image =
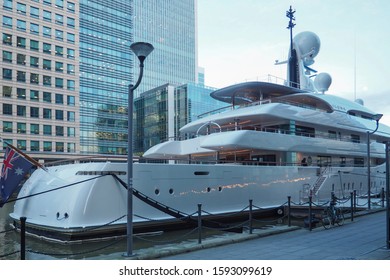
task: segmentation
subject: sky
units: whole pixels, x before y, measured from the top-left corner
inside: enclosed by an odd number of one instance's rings
[[[328,72],[332,77],[332,84],[326,94],[333,94],[351,100],[362,99],[366,107],[378,113],[384,114],[380,122],[390,126],[390,51],[390,0],[373,0],[369,1],[359,0],[254,0],[198,0],[198,64],[205,69],[205,85],[218,88],[242,82],[256,80],[263,81],[270,75],[286,79],[286,65],[274,65],[275,60],[286,61],[289,49],[289,33],[286,12],[291,6],[295,12],[295,25],[293,35],[303,31],[311,31],[317,34],[321,41],[320,51],[311,67],[319,72]]]

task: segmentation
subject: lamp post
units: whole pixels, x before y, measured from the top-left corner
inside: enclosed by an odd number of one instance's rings
[[[130,48],[133,52],[138,58],[140,62],[139,66],[140,70],[138,79],[135,85],[130,84],[128,90],[128,152],[127,161],[128,165],[127,176],[128,181],[127,194],[127,256],[129,257],[133,255],[133,189],[133,93],[136,88],[140,85],[143,75],[144,61],[148,55],[152,52],[154,48],[151,44],[143,42],[138,42],[131,44]]]
[[[390,195],[390,147],[390,143],[388,140],[386,143],[386,225],[387,223],[386,232],[387,232],[386,237],[386,243],[387,249],[390,249]]]
[[[379,126],[379,121],[382,117],[384,115],[380,114],[375,114],[377,115],[373,115],[373,118],[376,122],[376,126],[375,130],[371,132],[369,131],[367,131],[367,174],[368,193],[368,208],[370,211],[371,207],[371,184],[370,159],[370,135],[375,133],[377,130]]]

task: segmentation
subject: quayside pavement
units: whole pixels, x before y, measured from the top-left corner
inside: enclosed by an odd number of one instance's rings
[[[174,254],[160,258],[167,260],[390,260],[390,251],[386,247],[386,211],[378,211],[356,217],[352,223],[348,217],[345,224],[341,226],[335,226],[326,230],[322,226],[318,226],[311,231],[302,228],[278,234],[272,234],[264,237],[223,245],[216,247],[199,250],[178,254]]]
[[[238,234],[223,234],[219,236],[207,238],[200,244],[195,240],[190,240],[182,243],[160,246],[136,251],[134,256],[124,258],[137,260],[153,259],[176,260],[390,260],[390,251],[386,247],[387,234],[386,211],[379,210],[364,211],[355,216],[354,221],[347,217],[343,226],[334,226],[327,230],[319,225],[310,231],[306,228],[302,228],[295,226],[276,226],[265,229],[254,230],[253,234],[246,233]],[[124,257],[112,256],[110,258],[121,259]]]

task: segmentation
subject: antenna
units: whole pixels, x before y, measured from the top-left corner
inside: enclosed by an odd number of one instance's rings
[[[355,29],[354,40],[354,100],[358,99],[357,98],[356,93],[356,81],[357,73],[356,66],[357,68],[356,61],[357,63],[356,54],[356,31]]]
[[[293,47],[293,29],[296,24],[292,21],[296,21],[294,16],[295,12],[296,11],[292,9],[291,5],[290,8],[287,12],[286,10],[286,15],[289,19],[289,23],[286,29],[290,29],[290,55],[288,63],[289,75],[288,77],[289,81],[289,86],[297,88],[299,88],[298,77],[298,73],[297,56],[296,51]]]
[[[286,17],[290,18],[289,19],[289,23],[287,27],[287,29],[290,29],[290,50],[294,49],[293,48],[293,35],[292,30],[295,26],[296,24],[292,21],[295,21],[294,13],[297,11],[293,10],[291,5],[290,8],[287,12],[286,10]]]

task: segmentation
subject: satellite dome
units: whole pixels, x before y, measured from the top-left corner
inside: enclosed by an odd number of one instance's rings
[[[323,93],[328,90],[332,82],[332,78],[331,78],[330,74],[326,73],[319,73],[314,80],[314,83],[315,87],[318,91]]]
[[[313,64],[314,62],[313,58],[316,57],[320,49],[320,38],[314,33],[309,31],[305,31],[298,34],[294,37],[294,40],[295,46],[304,62],[304,64],[308,66],[309,65]]]

